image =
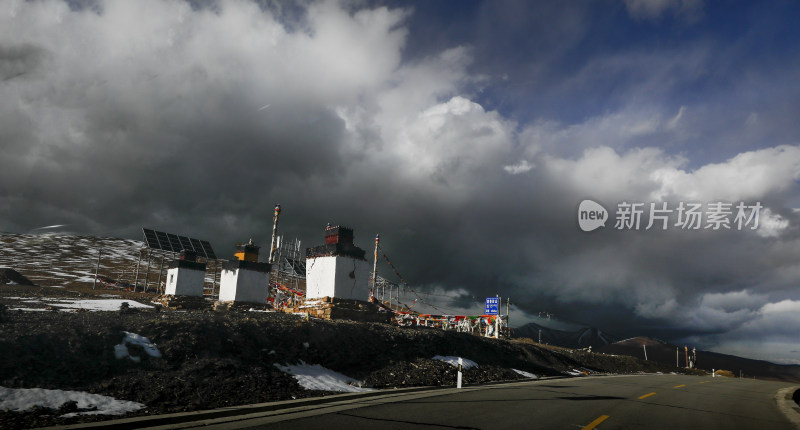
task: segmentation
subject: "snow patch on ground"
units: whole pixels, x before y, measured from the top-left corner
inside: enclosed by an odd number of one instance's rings
[[[528,378],[534,379],[538,379],[539,378],[537,375],[527,372],[521,370],[515,369],[512,368],[513,371],[522,376]]]
[[[63,415],[63,417],[70,417],[78,415],[118,415],[142,409],[146,406],[140,403],[115,399],[115,398],[101,395],[75,391],[50,390],[37,388],[29,389],[13,389],[0,386],[0,410],[24,411],[37,406],[53,409],[57,409],[66,402],[73,401],[77,402],[78,409],[95,409],[90,411],[76,412]]]
[[[318,390],[344,392],[353,392],[372,391],[372,389],[360,387],[360,382],[354,379],[326,368],[318,364],[314,365],[309,365],[302,361],[297,365],[285,365],[273,364],[280,370],[293,376],[303,388],[310,390]]]
[[[444,356],[436,355],[432,359],[443,361],[455,367],[459,366],[458,365],[458,361],[459,357],[455,356]],[[466,370],[475,367],[480,367],[477,363],[471,360],[462,357],[462,369]]]
[[[152,308],[152,306],[143,304],[132,300],[114,299],[109,298],[103,299],[75,299],[55,298],[5,297],[7,299],[20,300],[23,304],[40,305],[45,304],[56,307],[61,308],[66,311],[72,311],[80,309],[91,311],[119,311],[122,303],[127,302],[130,308]],[[21,307],[17,307],[12,310],[42,310]],[[118,296],[104,295],[107,297],[120,297]]]
[[[249,307],[248,312],[256,312],[267,313],[276,312],[273,310],[262,310],[251,308],[250,309]]]
[[[127,346],[129,344],[142,346],[145,352],[151,357],[160,358],[161,354],[156,345],[151,343],[149,339],[138,334],[125,331],[125,337],[121,343],[114,346],[114,351],[116,359],[122,359],[126,357],[135,362],[141,362],[141,357],[130,355]]]
[[[70,309],[77,309],[81,308],[91,311],[115,311],[119,310],[122,303],[127,302],[130,308],[152,308],[152,306],[139,303],[131,300],[113,299],[98,300],[64,299],[59,299],[59,303],[51,303],[51,305]]]

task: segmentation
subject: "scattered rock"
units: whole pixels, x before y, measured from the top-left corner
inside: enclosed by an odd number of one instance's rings
[[[13,269],[9,268],[0,268],[0,285],[9,284],[13,284],[31,286],[36,285],[26,277],[22,275]]]

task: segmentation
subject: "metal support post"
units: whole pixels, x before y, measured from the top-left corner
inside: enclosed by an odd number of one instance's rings
[[[213,300],[216,291],[217,267],[218,261],[216,258],[214,261],[214,270],[212,280],[212,293],[211,297]]]
[[[147,256],[147,267],[145,277],[145,282],[143,290],[145,292],[147,292],[148,285],[149,279],[149,274],[151,262],[151,255],[152,251],[149,247],[148,249]]]
[[[161,283],[163,271],[163,267],[164,257],[165,256],[161,255],[160,262],[159,270],[159,274],[157,288],[157,292],[161,293]]]
[[[97,281],[98,274],[100,263],[101,256],[102,254],[102,250],[100,249],[98,249],[98,254],[96,267],[94,281],[93,286],[93,290],[95,289]]]
[[[134,288],[133,292],[136,292],[138,285],[138,277],[139,271],[142,255],[142,249],[138,249],[138,256],[137,263],[135,271],[134,284],[133,282]]]

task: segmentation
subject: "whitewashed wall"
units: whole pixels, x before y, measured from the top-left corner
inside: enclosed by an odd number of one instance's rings
[[[345,299],[367,300],[369,296],[369,284],[370,270],[367,262],[343,256],[326,256],[307,259],[306,266],[307,271],[306,282],[307,298],[311,299],[329,296]]]
[[[227,302],[231,301],[252,303],[259,304],[265,304],[267,299],[269,279],[269,273],[244,269],[228,270],[224,269],[221,273],[219,299],[220,302]]]
[[[205,271],[178,267],[167,270],[167,281],[165,291],[165,295],[186,296],[191,296],[202,297]]]

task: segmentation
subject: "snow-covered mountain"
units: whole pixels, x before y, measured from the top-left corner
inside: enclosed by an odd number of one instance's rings
[[[135,240],[103,237],[80,236],[63,233],[25,234],[0,233],[0,267],[14,269],[38,285],[57,287],[92,286],[96,269],[100,277],[123,283],[133,283],[136,273],[137,261],[139,265],[139,284],[143,286],[145,273],[149,275],[151,285],[158,283],[158,272],[161,265],[161,258],[154,253],[149,263],[149,269],[143,242]],[[165,255],[163,269],[165,273],[167,264],[173,257],[170,253]],[[207,275],[207,282],[211,282],[211,269]],[[98,255],[101,262],[98,268]]]

